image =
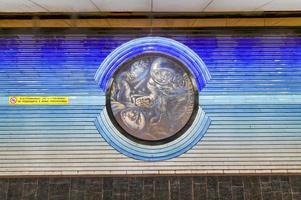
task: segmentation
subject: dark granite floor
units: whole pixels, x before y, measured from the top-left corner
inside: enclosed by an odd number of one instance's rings
[[[0,200],[38,200],[36,199],[45,200],[95,200],[99,199],[108,200],[112,199],[121,200],[128,200],[132,199],[141,200],[200,200],[257,200],[301,200],[301,176],[172,176],[134,177],[64,177],[60,178],[50,177],[26,178],[4,178],[0,179]]]

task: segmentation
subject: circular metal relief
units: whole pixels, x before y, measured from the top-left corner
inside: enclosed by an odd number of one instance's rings
[[[107,108],[110,117],[119,128],[121,133],[133,140],[143,143],[160,144],[170,141],[180,136],[186,130],[193,119],[198,107],[197,104],[197,91],[193,80],[186,66],[174,58],[161,54],[143,54],[133,58],[121,65],[119,69],[114,73],[112,82],[107,93]]]
[[[95,123],[97,129],[105,141],[122,154],[135,159],[149,161],[157,161],[169,159],[179,156],[197,144],[206,132],[210,124],[210,119],[199,104],[198,99],[198,94],[211,78],[210,74],[206,66],[199,56],[190,48],[172,39],[159,37],[145,37],[135,39],[127,42],[112,51],[102,62],[95,75],[95,79],[103,93],[100,104],[105,106],[96,118]]]

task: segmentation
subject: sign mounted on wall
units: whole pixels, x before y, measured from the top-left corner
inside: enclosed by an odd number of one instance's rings
[[[122,45],[113,51],[102,63],[97,72],[95,77],[106,96],[106,107],[97,118],[96,125],[103,138],[118,151],[126,155],[135,159],[154,161],[169,159],[180,155],[188,150],[196,144],[204,135],[211,121],[201,108],[198,99],[198,94],[210,79],[210,75],[205,65],[198,55],[186,46],[174,40],[160,37],[146,37],[130,41]]]
[[[8,97],[8,104],[11,105],[68,105],[69,103],[69,97],[63,96],[12,96]]]

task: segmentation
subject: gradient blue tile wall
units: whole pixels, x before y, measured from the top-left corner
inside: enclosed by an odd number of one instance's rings
[[[106,143],[95,128],[94,120],[103,107],[98,101],[103,95],[94,79],[95,73],[103,59],[115,48],[125,42],[135,38],[150,35],[147,30],[92,31],[80,33],[59,31],[48,33],[31,33],[19,31],[0,34],[0,175],[33,174],[107,174],[202,173],[290,173],[301,172],[301,96],[301,39],[297,31],[293,30],[156,30],[152,35],[172,38],[190,47],[203,59],[213,77],[200,94],[200,102],[204,110],[212,120],[210,127],[201,142],[188,152],[175,159],[154,163],[133,160],[120,154]],[[7,106],[7,97],[15,95],[57,95],[70,96],[81,100],[74,104],[66,106]]]

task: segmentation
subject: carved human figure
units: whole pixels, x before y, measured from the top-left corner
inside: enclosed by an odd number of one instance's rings
[[[143,89],[143,84],[146,80],[147,75],[149,70],[148,69],[148,63],[143,60],[138,60],[132,64],[129,71],[122,72],[117,78],[112,88],[111,94],[113,94],[111,97],[111,106],[113,111],[115,115],[119,115],[121,120],[127,127],[136,131],[142,130],[145,126],[145,118],[140,108],[135,108],[135,101],[137,94],[141,93]],[[130,107],[132,109],[126,109]]]
[[[147,83],[147,87],[149,95],[137,98],[136,105],[142,107],[143,105],[147,105],[152,108],[149,111],[149,124],[156,124],[161,123],[159,124],[167,129],[171,129],[174,124],[170,122],[174,116],[170,116],[170,110],[167,110],[168,106],[167,105],[168,101],[172,99],[178,98],[179,101],[178,95],[186,93],[186,90],[183,77],[176,73],[173,66],[173,63],[165,58],[159,57],[153,61],[151,66],[149,79]],[[177,107],[177,104],[173,105]],[[182,100],[186,100],[182,98]]]
[[[146,123],[145,117],[143,113],[138,108],[130,107],[132,108],[127,108],[121,111],[120,113],[121,119],[126,126],[128,128],[132,130],[133,131],[140,131],[145,127]]]
[[[110,96],[111,108],[114,116],[123,129],[131,133],[135,137],[148,140],[156,140],[166,138],[180,130],[187,122],[193,110],[194,98],[192,84],[186,72],[181,67],[181,66],[170,59],[162,56],[150,56],[139,58],[121,68],[121,71],[116,75],[111,88],[111,98]]]

